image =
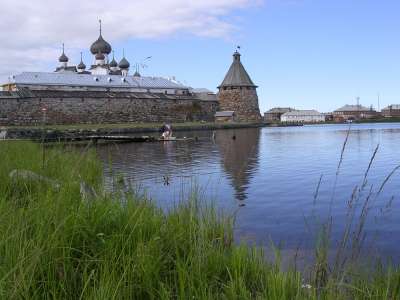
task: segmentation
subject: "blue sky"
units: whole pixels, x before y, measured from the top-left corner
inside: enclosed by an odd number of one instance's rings
[[[194,87],[204,87],[215,90],[222,80],[232,60],[231,56],[236,45],[241,45],[242,61],[253,80],[258,86],[261,111],[277,106],[289,106],[301,109],[316,109],[323,112],[331,111],[345,104],[354,104],[356,97],[360,97],[360,103],[377,108],[378,91],[381,99],[381,108],[390,104],[400,103],[400,17],[400,1],[344,0],[327,1],[307,0],[206,0],[199,1],[169,0],[155,0],[147,2],[135,0],[114,0],[113,5],[103,0],[62,0],[54,1],[2,0],[3,16],[0,20],[0,38],[2,42],[2,55],[0,59],[0,78],[4,81],[6,74],[37,70],[54,71],[60,51],[61,42],[65,42],[67,53],[73,63],[78,64],[79,51],[84,51],[85,63],[89,65],[92,59],[87,48],[97,37],[97,17],[103,18],[104,37],[111,43],[119,59],[124,48],[128,58],[132,64],[148,56],[152,56],[147,69],[142,71],[145,75],[173,76]]]
[[[231,62],[231,55],[236,44],[242,45],[242,61],[254,82],[259,85],[258,92],[262,111],[275,106],[287,106],[324,111],[331,111],[342,105],[355,103],[358,95],[362,104],[378,106],[378,92],[380,93],[381,107],[393,103],[400,103],[400,17],[400,1],[340,1],[270,1],[260,6],[234,11],[228,16],[238,28],[227,38],[209,38],[177,33],[171,37],[152,40],[135,39],[115,44],[119,48],[125,45],[131,57],[153,56],[146,73],[153,74],[174,75],[181,80],[185,80],[193,86],[214,89],[222,80]]]

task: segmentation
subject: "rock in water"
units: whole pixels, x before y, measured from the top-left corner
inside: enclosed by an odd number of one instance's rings
[[[94,188],[89,185],[85,182],[84,181],[80,181],[80,192],[82,199],[88,201],[98,197],[98,196]]]
[[[5,130],[0,130],[0,140],[5,139],[6,139],[7,135],[7,131]]]
[[[14,169],[9,173],[9,177],[14,181],[20,180],[27,181],[36,182],[40,182],[48,184],[53,188],[56,190],[60,190],[61,184],[56,180],[40,175],[28,170],[18,170]]]

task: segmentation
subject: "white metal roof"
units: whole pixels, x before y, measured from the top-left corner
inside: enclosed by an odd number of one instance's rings
[[[215,113],[215,117],[232,117],[234,115],[234,111],[219,111]]]
[[[344,105],[344,106],[334,111],[337,112],[349,112],[366,111],[370,111],[371,109],[361,105]]]
[[[187,89],[189,88],[175,81],[160,77],[138,77],[128,76],[124,77],[120,75],[94,75],[90,74],[68,73],[33,72],[23,72],[23,73],[16,75],[10,77],[10,83],[13,83],[23,85],[30,85],[77,86],[104,87],[112,87],[143,88],[177,89]]]
[[[321,116],[323,115],[319,112],[315,110],[295,110],[297,111],[292,111],[284,113],[282,116]]]

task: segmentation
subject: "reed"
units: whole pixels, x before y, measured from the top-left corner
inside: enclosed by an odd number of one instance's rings
[[[63,146],[48,149],[43,167],[40,145],[24,142],[1,142],[0,150],[0,299],[369,299],[397,299],[400,295],[400,272],[393,268],[377,268],[370,272],[347,273],[345,281],[329,272],[320,275],[320,286],[306,285],[300,273],[292,270],[283,272],[277,264],[268,263],[261,249],[233,243],[233,220],[228,216],[222,216],[211,207],[207,207],[198,201],[195,195],[166,214],[148,200],[138,196],[128,188],[106,193],[102,186],[102,167],[93,150],[88,147],[78,150]],[[61,187],[55,188],[50,182],[11,178],[9,174],[14,169],[29,170],[58,182]],[[96,197],[82,197],[82,182],[94,189]],[[321,264],[325,263],[326,259],[321,251]],[[321,248],[327,247],[322,243]]]

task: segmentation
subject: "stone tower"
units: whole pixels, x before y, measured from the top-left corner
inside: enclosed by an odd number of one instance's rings
[[[257,87],[253,82],[240,61],[240,53],[237,50],[233,55],[233,62],[223,81],[219,87],[218,97],[220,109],[222,111],[234,111],[236,121],[253,122],[261,121],[261,117],[258,102],[258,98],[256,89]]]

